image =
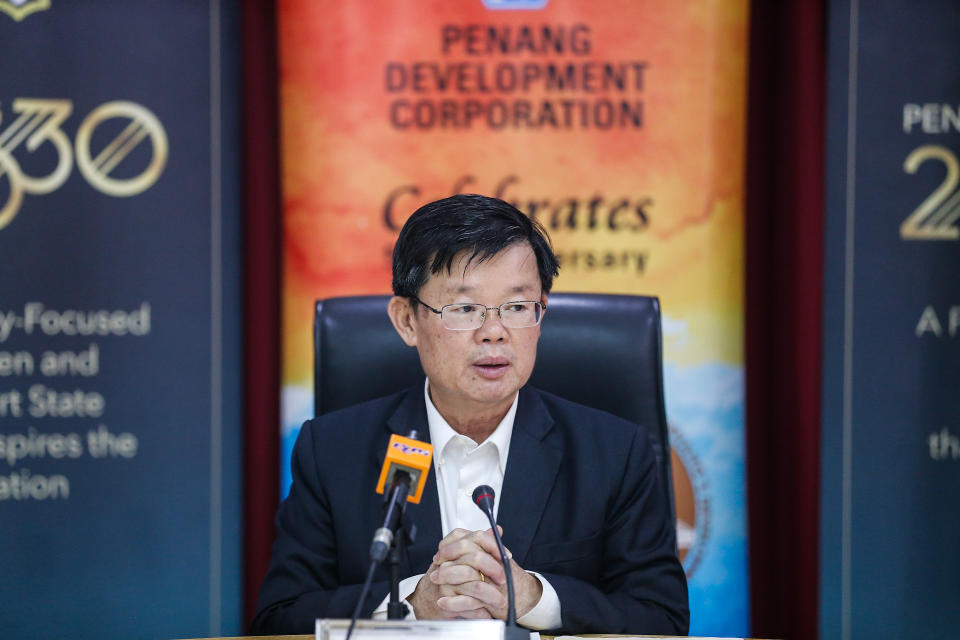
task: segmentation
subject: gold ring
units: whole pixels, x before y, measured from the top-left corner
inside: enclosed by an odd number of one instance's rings
[[[480,575],[481,582],[485,582],[485,576],[481,570],[480,572],[479,571]]]

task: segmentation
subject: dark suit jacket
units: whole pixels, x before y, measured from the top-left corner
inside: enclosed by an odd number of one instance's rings
[[[543,574],[559,595],[563,626],[552,633],[687,634],[689,619],[686,579],[675,552],[675,532],[644,428],[529,387],[522,388],[497,515],[505,543],[520,566]],[[276,515],[277,537],[269,570],[261,586],[252,632],[264,634],[312,633],[317,617],[350,618],[369,567],[369,547],[373,532],[382,523],[381,498],[374,491],[390,435],[417,429],[422,439],[429,436],[422,386],[310,420],[304,425],[293,451],[291,491]],[[401,577],[425,573],[442,537],[437,485],[431,473],[420,504],[408,504],[407,519],[417,525],[417,533]],[[362,611],[368,617],[388,592],[387,573],[381,566]]]

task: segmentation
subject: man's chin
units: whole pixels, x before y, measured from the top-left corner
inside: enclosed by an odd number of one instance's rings
[[[483,404],[493,405],[505,402],[511,403],[521,385],[517,379],[513,376],[509,376],[492,380],[484,379],[478,380],[479,384],[474,388],[471,397],[476,401]]]

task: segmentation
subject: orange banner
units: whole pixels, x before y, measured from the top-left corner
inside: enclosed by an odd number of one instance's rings
[[[667,408],[674,436],[680,536],[685,566],[691,579],[692,632],[714,635],[747,634],[745,511],[743,496],[743,178],[747,0],[655,3],[632,0],[461,0],[394,0],[386,3],[291,1],[280,2],[281,81],[284,211],[283,380],[284,464],[301,421],[312,416],[312,310],[318,297],[390,292],[390,253],[402,222],[421,204],[462,191],[502,197],[542,222],[549,231],[562,266],[554,290],[658,295],[664,308]]]

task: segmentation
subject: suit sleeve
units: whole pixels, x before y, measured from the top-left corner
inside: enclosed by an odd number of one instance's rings
[[[301,430],[294,448],[292,459],[292,485],[289,495],[280,506],[276,518],[277,535],[269,568],[260,589],[256,614],[249,631],[256,635],[313,634],[316,618],[350,618],[360,596],[362,584],[342,584],[338,572],[336,543],[328,495],[318,474],[311,423],[307,422]],[[362,616],[369,617],[382,595],[390,588],[386,582],[374,582],[361,611]]]
[[[686,578],[676,553],[675,525],[671,522],[669,506],[661,489],[654,456],[645,432],[638,429],[633,438],[620,491],[614,499],[603,529],[604,545],[599,581],[596,585],[574,577],[553,573],[543,573],[555,588],[560,600],[562,628],[546,632],[554,635],[593,633],[664,635],[687,635],[689,627],[689,611]]]

